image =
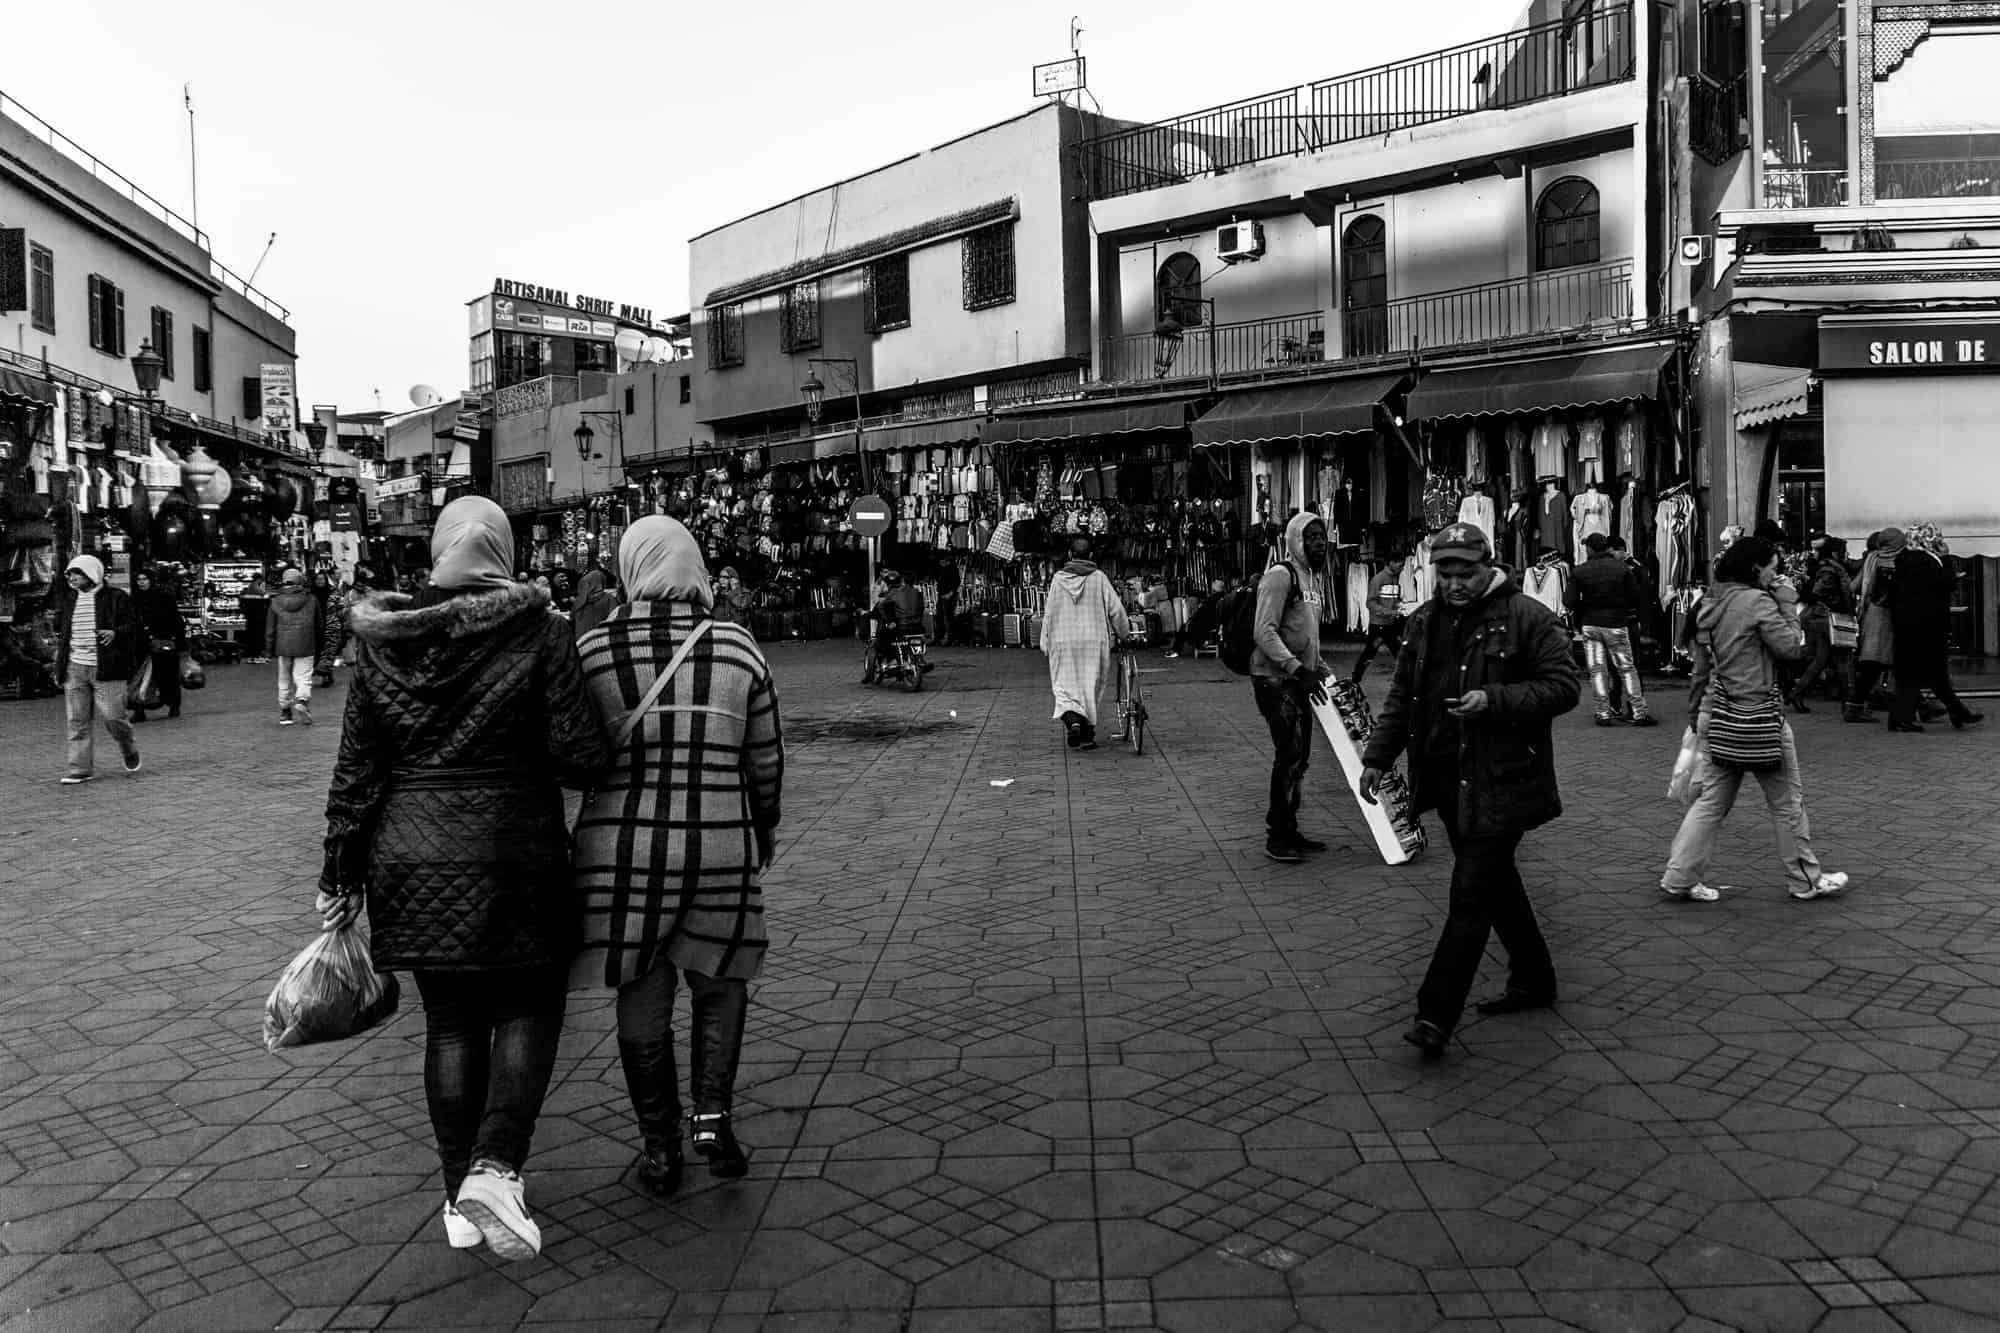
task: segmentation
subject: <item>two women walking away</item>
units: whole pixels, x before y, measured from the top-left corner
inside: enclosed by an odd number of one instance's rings
[[[1779,662],[1796,662],[1805,655],[1805,635],[1799,623],[1797,590],[1779,576],[1779,553],[1767,540],[1750,536],[1734,542],[1716,561],[1714,587],[1696,609],[1691,702],[1695,711],[1697,744],[1708,753],[1707,774],[1674,839],[1660,887],[1668,897],[1708,902],[1719,900],[1724,887],[1704,882],[1723,821],[1732,808],[1746,772],[1754,772],[1771,813],[1779,855],[1792,897],[1805,901],[1838,893],[1848,884],[1845,873],[1824,871],[1813,850],[1796,745],[1781,705]],[[1719,757],[1746,755],[1759,751],[1753,760]]]
[[[618,1044],[641,1140],[640,1185],[658,1198],[673,1194],[683,1178],[682,1103],[670,1020],[679,977],[685,973],[690,996],[690,1143],[718,1178],[745,1175],[748,1154],[735,1137],[731,1119],[734,1086],[747,1010],[747,984],[759,971],[767,948],[759,879],[774,855],[784,768],[778,702],[768,666],[748,629],[715,618],[715,598],[698,544],[678,520],[652,515],[629,527],[619,547],[619,571],[629,599],[580,640],[587,689],[614,749],[610,770],[585,802],[577,827],[575,881],[583,909],[584,951],[575,974],[581,982],[616,989]]]
[[[329,929],[353,919],[365,888],[376,967],[413,972],[426,1016],[425,1087],[445,1184],[444,1224],[454,1248],[487,1244],[502,1257],[519,1260],[539,1253],[541,1232],[526,1209],[521,1174],[551,1077],[565,1012],[568,970],[579,936],[561,786],[586,787],[599,779],[610,757],[603,730],[588,699],[568,624],[552,611],[547,593],[512,580],[513,542],[505,513],[489,499],[467,496],[445,507],[432,537],[433,578],[422,595],[383,594],[362,598],[349,615],[357,657],[331,791],[319,906]]]

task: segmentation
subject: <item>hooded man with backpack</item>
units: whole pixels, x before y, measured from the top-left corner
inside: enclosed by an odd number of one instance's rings
[[[1305,853],[1325,850],[1326,843],[1302,835],[1298,823],[1303,778],[1308,767],[1314,718],[1310,706],[1327,702],[1325,683],[1331,671],[1320,660],[1320,598],[1318,574],[1327,565],[1328,527],[1320,516],[1302,510],[1287,523],[1280,549],[1283,558],[1266,571],[1257,585],[1250,637],[1254,648],[1248,662],[1257,707],[1269,726],[1274,746],[1267,819],[1266,855],[1277,862],[1297,863]]]

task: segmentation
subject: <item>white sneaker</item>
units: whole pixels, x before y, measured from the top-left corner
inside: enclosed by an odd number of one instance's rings
[[[525,1208],[523,1183],[518,1173],[489,1159],[478,1160],[461,1185],[456,1202],[457,1210],[477,1227],[490,1249],[502,1258],[516,1261],[534,1258],[539,1254],[542,1235]]]
[[[1844,872],[1829,872],[1821,874],[1808,888],[1791,890],[1791,897],[1797,900],[1804,901],[1831,896],[1839,893],[1845,889],[1849,882],[1849,875]]]
[[[313,721],[309,705],[302,700],[294,705],[293,715],[296,722],[300,725],[311,726]]]
[[[483,1242],[483,1236],[478,1226],[464,1216],[448,1201],[444,1206],[442,1215],[448,1243],[454,1249],[474,1249]]]
[[[1704,883],[1699,883],[1683,889],[1662,884],[1661,891],[1667,898],[1684,901],[1714,902],[1720,900],[1722,886],[1710,886]]]

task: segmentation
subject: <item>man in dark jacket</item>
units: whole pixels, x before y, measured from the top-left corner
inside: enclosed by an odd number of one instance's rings
[[[266,654],[277,660],[280,725],[311,724],[310,703],[315,665],[323,630],[323,619],[319,602],[308,589],[302,569],[290,568],[283,573],[281,591],[272,598],[266,618]]]
[[[1370,802],[1385,773],[1406,750],[1416,813],[1436,809],[1455,855],[1447,919],[1418,999],[1418,1022],[1405,1038],[1431,1056],[1440,1055],[1460,1017],[1489,935],[1496,931],[1509,955],[1510,977],[1504,994],[1478,1007],[1486,1015],[1550,1006],[1556,999],[1556,975],[1514,859],[1524,834],[1562,813],[1552,752],[1552,719],[1576,706],[1581,690],[1560,621],[1490,564],[1491,544],[1478,527],[1455,523],[1433,537],[1429,554],[1436,571],[1436,595],[1410,618],[1388,697],[1364,752],[1360,794]]]
[[[1632,567],[1611,550],[1609,537],[1595,532],[1584,539],[1588,558],[1574,570],[1565,599],[1582,632],[1596,707],[1596,725],[1612,726],[1611,674],[1615,669],[1636,726],[1649,727],[1658,724],[1650,713],[1636,667],[1631,634],[1643,602],[1644,591]]]
[[[67,766],[60,783],[77,786],[94,777],[93,711],[120,748],[126,772],[139,772],[141,760],[128,714],[127,690],[145,642],[144,631],[129,595],[105,583],[103,563],[93,556],[80,555],[71,560],[64,575],[67,590],[58,594],[56,609],[57,654],[56,676],[64,684],[67,727]]]

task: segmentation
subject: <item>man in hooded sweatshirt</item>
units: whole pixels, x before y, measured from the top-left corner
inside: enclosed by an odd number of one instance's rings
[[[81,554],[70,561],[65,574],[66,590],[58,594],[56,606],[57,653],[54,674],[64,685],[67,728],[67,765],[60,783],[77,786],[94,777],[93,711],[120,748],[126,772],[139,772],[142,763],[128,716],[127,683],[136,669],[147,641],[135,607],[127,593],[106,584],[101,560]]]
[[[296,567],[283,571],[281,589],[271,600],[266,617],[266,654],[277,659],[280,725],[311,724],[310,701],[323,621],[319,603],[307,586],[304,572]]]
[[[1404,1038],[1430,1056],[1441,1055],[1461,1015],[1490,933],[1497,933],[1509,956],[1509,979],[1504,994],[1477,1006],[1482,1015],[1506,1014],[1555,1004],[1556,974],[1514,859],[1526,832],[1561,815],[1551,739],[1552,719],[1576,707],[1582,693],[1566,634],[1556,616],[1491,565],[1491,545],[1482,529],[1455,523],[1433,536],[1429,554],[1436,573],[1436,593],[1410,619],[1390,692],[1364,750],[1360,794],[1371,803],[1384,774],[1407,751],[1414,813],[1436,809],[1454,853],[1448,915],[1418,998],[1418,1022]]]
[[[1048,659],[1055,717],[1064,724],[1068,747],[1080,749],[1096,749],[1097,698],[1110,671],[1112,644],[1129,633],[1128,619],[1121,600],[1108,577],[1092,562],[1089,539],[1080,537],[1071,541],[1071,558],[1053,577],[1046,594],[1045,616],[1040,645]]]
[[[1308,769],[1313,722],[1311,705],[1327,702],[1325,683],[1331,671],[1320,660],[1320,586],[1318,575],[1326,566],[1328,541],[1325,520],[1307,510],[1291,517],[1282,536],[1282,560],[1265,571],[1257,586],[1250,671],[1257,708],[1268,724],[1274,747],[1267,818],[1266,854],[1273,860],[1296,864],[1306,852],[1325,851],[1326,843],[1302,835],[1298,823],[1304,774]]]

